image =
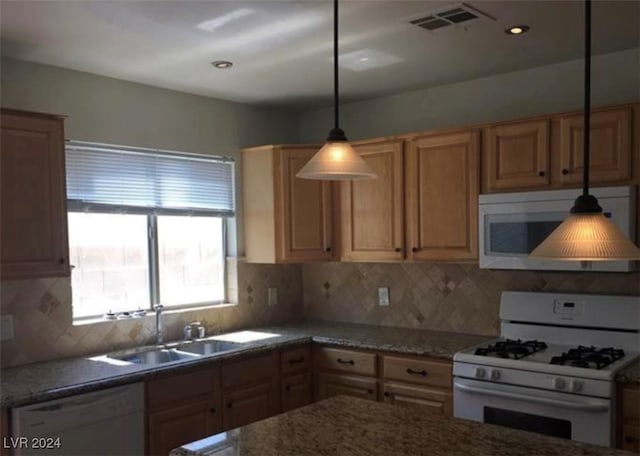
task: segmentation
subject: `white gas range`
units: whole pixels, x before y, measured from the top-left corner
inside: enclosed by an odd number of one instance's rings
[[[454,357],[454,413],[456,417],[511,427],[604,446],[614,446],[615,393],[615,375],[624,367],[640,357],[640,297],[521,292],[503,292],[501,300],[501,337],[491,342],[456,353]]]

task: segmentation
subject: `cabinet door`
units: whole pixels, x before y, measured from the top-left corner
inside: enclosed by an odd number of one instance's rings
[[[273,383],[269,382],[264,384],[228,393],[223,396],[224,414],[224,429],[228,430],[270,417],[277,413],[276,391],[274,390]]]
[[[320,400],[340,395],[344,395],[362,398],[362,399],[377,400],[377,380],[373,378],[351,376],[335,374],[321,373],[316,374],[316,399]]]
[[[282,411],[285,412],[291,410],[310,404],[312,395],[311,374],[307,373],[299,375],[284,378],[282,381],[281,397],[282,403]]]
[[[1,278],[8,279],[69,275],[65,177],[63,120],[59,117],[6,111],[2,111],[0,158],[1,240]]]
[[[383,389],[383,402],[408,407],[421,409],[421,410],[440,415],[452,416],[452,395],[450,390],[442,390],[412,385],[407,385],[389,382],[385,382]]]
[[[484,132],[483,167],[483,189],[488,192],[512,189],[523,189],[548,186],[550,182],[549,169],[549,128],[547,119],[517,123],[499,125],[487,128]]]
[[[276,218],[276,243],[277,261],[282,262],[317,261],[327,261],[332,259],[334,254],[332,231],[332,192],[331,183],[326,181],[303,179],[296,177],[297,173],[315,153],[316,149],[300,149],[282,148],[279,153],[275,153],[274,176],[277,195],[275,200],[277,217]]]
[[[622,109],[597,112],[591,114],[590,143],[590,184],[601,184],[621,182],[627,181],[631,176],[631,109]],[[557,179],[562,185],[575,186],[582,183],[583,175],[583,116],[577,115],[560,119],[560,142],[559,147],[560,167]]]
[[[625,450],[633,452],[640,453],[640,426],[624,425],[623,428],[622,443],[621,448]]]
[[[148,451],[150,455],[168,455],[171,450],[180,446],[222,431],[220,411],[215,406],[215,401],[201,401],[148,414]]]
[[[402,260],[403,256],[403,161],[403,140],[388,141],[354,146],[357,151],[378,176],[376,179],[349,181],[342,182],[340,188],[342,241],[341,250],[341,259],[348,261],[379,261]]]
[[[409,258],[415,260],[469,260],[478,258],[478,242],[477,237],[478,219],[479,167],[479,131],[464,132],[420,137],[410,141],[406,163],[406,183],[407,245]]]

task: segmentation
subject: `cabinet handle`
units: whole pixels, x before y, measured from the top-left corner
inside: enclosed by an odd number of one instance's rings
[[[416,375],[427,376],[427,372],[424,370],[416,370],[409,368],[407,368],[406,371],[409,374]]]
[[[326,252],[331,252],[331,247],[326,247]]]
[[[286,385],[285,388],[286,391],[290,391],[291,390],[291,386],[290,385]]]
[[[355,364],[353,360],[344,360],[340,358],[338,358],[337,361],[338,363],[343,364],[353,365]]]
[[[66,262],[67,261],[63,258],[59,258],[58,261],[59,264],[65,264]]]
[[[371,389],[369,389],[367,390],[368,394],[373,394],[373,390]]]
[[[232,402],[228,402],[227,404],[227,408],[231,409],[233,407],[233,403]]]
[[[632,443],[636,440],[640,440],[639,439],[631,436],[625,436],[625,442],[628,443]]]
[[[567,169],[562,169],[562,171],[561,171],[563,175],[565,175],[569,174],[569,170]]]
[[[210,413],[214,414],[216,413],[216,409],[215,408],[211,408],[210,411]]]
[[[402,250],[402,249],[398,247],[396,248],[395,249],[396,252],[401,252]]]
[[[412,252],[418,252],[419,249],[417,247],[413,247],[412,250]]]
[[[290,359],[289,362],[290,365],[296,364],[303,363],[305,359],[304,357],[302,357],[298,358]]]
[[[387,391],[385,391],[384,394],[385,397],[390,397],[391,394]]]
[[[538,175],[541,177],[544,177],[546,173],[544,172],[546,171],[539,171]]]

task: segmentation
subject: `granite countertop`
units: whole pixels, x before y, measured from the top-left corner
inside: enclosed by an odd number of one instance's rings
[[[198,441],[173,450],[169,456],[306,456],[327,455],[350,456],[415,456],[419,455],[440,456],[462,455],[467,456],[524,456],[575,455],[592,456],[634,455],[634,453],[581,443],[497,426],[441,416],[407,408],[343,396],[339,396]]]
[[[186,361],[179,361],[155,365],[145,365],[131,364],[103,356],[91,356],[58,360],[2,369],[0,383],[0,400],[2,408],[13,407],[148,379],[171,371],[176,372],[204,363],[227,360],[291,345],[313,341],[318,343],[342,345],[355,348],[380,350],[405,354],[426,355],[450,359],[460,349],[487,341],[492,337],[441,332],[327,322],[309,321],[289,325],[255,328],[251,331],[268,334],[272,337],[241,344],[236,350],[203,356]],[[143,347],[118,353],[122,354],[164,347],[175,347],[178,342],[161,346]],[[226,339],[225,334],[212,339]]]
[[[618,373],[616,377],[616,381],[623,383],[640,383],[640,359],[632,363],[623,369]]]

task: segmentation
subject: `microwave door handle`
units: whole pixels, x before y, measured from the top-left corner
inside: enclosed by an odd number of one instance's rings
[[[580,403],[547,398],[543,398],[532,396],[527,396],[509,392],[481,388],[456,382],[453,388],[466,392],[502,398],[512,399],[546,405],[595,412],[608,410],[609,406],[606,404],[587,401]]]

